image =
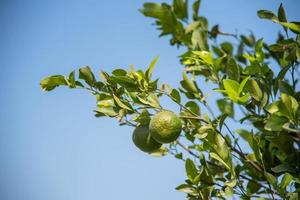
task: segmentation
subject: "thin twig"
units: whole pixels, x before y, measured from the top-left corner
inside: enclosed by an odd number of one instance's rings
[[[199,159],[200,158],[199,155],[196,154],[183,144],[178,140],[175,142],[180,146],[186,151],[193,156]]]
[[[185,119],[193,119],[198,120],[207,124],[208,124],[208,122],[202,118],[201,117],[191,116],[181,116],[183,115],[179,116],[180,118]]]
[[[229,128],[227,124],[224,122],[224,125],[232,137],[234,139],[235,143],[241,152],[244,154],[239,144],[236,139],[236,138],[233,133]]]

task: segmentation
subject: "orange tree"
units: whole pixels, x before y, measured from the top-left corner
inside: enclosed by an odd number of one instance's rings
[[[98,80],[88,66],[80,68],[78,79],[73,70],[68,76],[56,75],[47,77],[40,82],[43,91],[50,91],[59,86],[66,86],[72,89],[77,88],[88,90],[96,97],[97,110],[95,110],[95,117],[108,117],[117,119],[120,124],[134,127],[133,142],[139,149],[151,155],[162,156],[168,153],[185,162],[187,179],[175,189],[187,194],[187,199],[210,199],[219,198],[224,199],[231,196],[243,199],[257,198],[264,199],[298,199],[300,190],[300,149],[299,109],[300,93],[297,89],[300,51],[300,22],[288,22],[283,6],[281,4],[276,13],[263,9],[257,12],[259,18],[269,20],[283,28],[276,42],[267,45],[263,39],[256,39],[254,35],[240,35],[223,32],[218,25],[210,27],[206,18],[198,14],[200,0],[194,1],[190,10],[186,0],[174,0],[172,4],[145,3],[140,10],[142,14],[155,20],[155,26],[161,31],[160,36],[170,36],[170,45],[186,47],[186,52],[180,56],[180,61],[184,68],[179,88],[174,88],[167,84],[159,84],[158,79],[153,79],[152,74],[157,58],[152,61],[146,71],[137,70],[132,67],[128,70],[116,69],[110,73],[102,71]],[[219,92],[221,97],[215,101],[220,111],[212,110],[196,81],[202,78],[215,86],[214,92]],[[163,95],[171,99],[181,110],[177,114],[162,107],[159,100]],[[232,130],[233,123],[246,124],[247,129]],[[228,36],[228,42],[217,42],[218,36]],[[241,147],[241,139],[249,146],[248,151]],[[234,109],[239,109],[241,114],[235,116]],[[209,114],[201,112],[204,108]],[[233,40],[239,45],[234,45]]]

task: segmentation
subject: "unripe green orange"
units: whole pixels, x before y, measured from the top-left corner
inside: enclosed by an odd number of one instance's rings
[[[149,130],[151,135],[157,142],[162,143],[170,143],[174,141],[178,138],[180,134],[182,129],[182,125],[181,120],[176,114],[170,111],[162,111],[153,116],[153,117],[150,122],[149,126]]]
[[[150,153],[160,148],[162,144],[159,143],[153,139],[149,133],[149,126],[147,125],[144,125],[136,127],[133,133],[132,138],[133,142],[137,148],[138,147],[141,150],[145,152]]]

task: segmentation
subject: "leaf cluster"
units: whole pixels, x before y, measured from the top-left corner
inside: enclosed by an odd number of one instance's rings
[[[300,93],[298,85],[299,75],[298,69],[300,57],[300,23],[288,21],[283,5],[279,6],[277,14],[267,10],[259,10],[257,14],[259,18],[269,20],[280,26],[285,34],[279,33],[276,41],[271,44],[265,43],[263,38],[257,39],[252,32],[250,35],[226,33],[220,30],[219,24],[209,27],[207,18],[199,15],[200,5],[200,0],[195,0],[190,7],[187,0],[173,0],[172,4],[164,3],[145,3],[140,10],[142,14],[155,20],[155,26],[160,30],[160,36],[171,35],[170,44],[186,47],[186,52],[180,56],[180,62],[184,66],[179,88],[174,88],[166,83],[159,84],[158,79],[152,79],[152,72],[158,58],[155,58],[145,70],[136,70],[132,67],[128,70],[116,69],[110,73],[101,71],[97,77],[89,67],[79,68],[79,77],[75,79],[75,70],[67,76],[57,75],[47,77],[41,81],[41,86],[44,91],[50,91],[59,86],[66,86],[72,89],[80,88],[90,91],[96,98],[97,108],[95,112],[96,117],[105,116],[118,119],[120,125],[137,126],[143,124],[148,124],[153,114],[166,108],[160,104],[160,97],[166,96],[179,107],[179,115],[182,121],[183,127],[180,139],[152,154],[158,156],[169,154],[185,162],[186,174],[186,181],[180,185],[176,189],[187,194],[187,199],[225,199],[231,197],[238,197],[242,199],[298,199],[300,188],[300,113],[299,105]],[[199,79],[203,79],[216,87],[211,94],[219,93],[223,96],[215,101],[220,111],[213,111],[201,89],[206,86],[198,86]],[[248,145],[250,150],[241,147],[241,140]],[[243,129],[232,130],[235,125],[243,127]],[[223,42],[218,42],[221,36]]]

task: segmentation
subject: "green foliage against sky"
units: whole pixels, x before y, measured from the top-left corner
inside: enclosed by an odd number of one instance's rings
[[[279,7],[277,13],[265,10],[259,10],[257,14],[259,18],[275,22],[274,26],[282,26],[282,32],[273,44],[266,44],[263,38],[257,39],[253,34],[247,35],[239,35],[225,32],[216,25],[209,28],[208,21],[204,16],[199,16],[200,0],[194,1],[190,7],[185,0],[174,0],[172,4],[145,3],[140,12],[146,16],[155,19],[155,25],[160,32],[160,36],[169,36],[171,45],[186,48],[186,52],[180,56],[180,61],[183,67],[182,77],[178,77],[181,86],[175,89],[166,83],[161,84],[157,79],[152,79],[152,73],[158,57],[151,62],[146,71],[139,70],[132,67],[128,70],[122,69],[116,69],[110,73],[102,71],[99,73],[100,79],[87,67],[80,68],[78,79],[73,71],[68,76],[58,75],[47,77],[41,81],[41,86],[44,91],[50,91],[59,86],[66,86],[72,89],[78,88],[88,90],[96,97],[97,106],[95,117],[109,117],[117,119],[121,125],[126,125],[135,127],[148,125],[154,115],[164,109],[160,103],[160,97],[165,96],[177,104],[180,109],[178,115],[181,119],[183,126],[179,139],[152,152],[149,154],[156,156],[171,154],[176,158],[185,162],[187,179],[180,185],[176,189],[187,194],[187,199],[205,199],[218,198],[225,199],[233,196],[245,199],[259,198],[264,199],[285,199],[296,200],[300,191],[300,113],[299,109],[300,93],[297,86],[299,74],[298,70],[300,55],[300,22],[290,22],[282,4]],[[219,112],[214,112],[210,107],[211,102],[207,102],[206,98],[197,82],[201,77],[215,86],[214,92],[218,92],[223,96],[215,102],[219,108]],[[246,124],[249,129],[232,130],[232,123]],[[252,149],[250,153],[241,148],[241,139]],[[226,42],[218,42],[219,37],[228,38]],[[235,109],[239,109],[243,116],[236,116]],[[203,108],[210,112],[206,115]]]

